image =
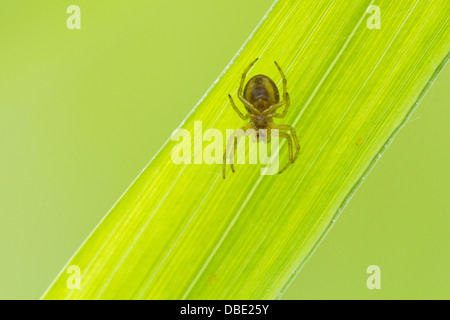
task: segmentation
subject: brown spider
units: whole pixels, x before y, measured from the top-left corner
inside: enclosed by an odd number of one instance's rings
[[[241,128],[244,131],[251,129],[255,130],[259,139],[259,129],[269,129],[267,132],[266,142],[270,142],[270,129],[286,130],[290,131],[296,146],[295,156],[293,156],[292,145],[292,138],[285,132],[279,132],[279,137],[283,137],[287,139],[289,148],[289,160],[282,170],[278,171],[281,173],[292,163],[297,159],[300,148],[295,130],[291,125],[277,125],[272,122],[273,118],[282,118],[286,115],[290,102],[289,95],[286,90],[287,81],[283,72],[275,60],[275,64],[281,74],[283,81],[283,101],[280,102],[278,89],[274,82],[268,77],[264,75],[257,75],[250,79],[243,90],[246,75],[259,58],[257,58],[249,65],[242,75],[240,86],[238,90],[238,96],[240,100],[244,105],[248,113],[244,116],[237,107],[232,99],[231,95],[228,95],[233,108],[243,120],[250,119],[249,123]],[[230,165],[233,172],[235,173],[233,161],[234,155],[237,145],[238,134],[235,132],[229,137],[226,148],[223,155],[223,179],[225,177],[227,150],[228,150],[232,141],[234,141],[234,149],[230,155]],[[286,106],[281,114],[276,113],[276,109]]]

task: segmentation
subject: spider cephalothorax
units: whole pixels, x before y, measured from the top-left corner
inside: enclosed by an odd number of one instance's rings
[[[266,143],[270,141],[270,133],[271,129],[286,130],[290,131],[292,138],[285,132],[279,132],[279,137],[283,137],[288,140],[289,150],[289,160],[285,166],[279,173],[283,172],[292,163],[296,160],[300,149],[296,133],[292,126],[288,125],[277,125],[273,122],[273,118],[282,118],[286,115],[290,102],[289,95],[286,90],[287,81],[283,72],[277,63],[275,63],[283,79],[283,101],[280,102],[279,92],[277,87],[273,81],[268,77],[264,75],[257,75],[251,78],[244,87],[245,79],[248,72],[258,59],[258,57],[249,65],[242,75],[240,86],[238,90],[238,96],[240,100],[244,105],[247,111],[246,115],[242,114],[235,104],[230,94],[229,97],[230,101],[233,108],[243,120],[251,119],[249,123],[240,129],[242,130],[236,132],[242,132],[253,128],[257,133],[257,137],[259,137],[259,129],[267,129],[267,135],[265,138]],[[229,138],[223,157],[223,178],[225,178],[227,151],[230,145],[233,141],[236,149],[238,135],[235,131]],[[230,167],[234,173],[234,165],[232,160],[234,157],[234,151],[230,155]],[[296,147],[295,155],[293,155],[292,146],[292,139],[294,140]],[[281,114],[276,113],[276,109],[286,106]]]

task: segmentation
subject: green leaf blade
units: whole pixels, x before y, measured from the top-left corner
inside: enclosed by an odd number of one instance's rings
[[[298,160],[282,175],[261,176],[259,165],[237,165],[235,175],[227,167],[227,179],[222,178],[220,165],[195,164],[175,165],[171,160],[171,151],[176,142],[168,142],[99,225],[68,264],[80,266],[82,274],[81,290],[68,290],[66,282],[69,274],[62,272],[43,298],[51,299],[270,299],[279,296],[324,235],[391,139],[409,116],[433,79],[445,63],[450,49],[449,3],[445,1],[377,1],[382,13],[380,30],[366,28],[367,9],[374,1],[336,1],[332,4],[312,1],[280,1],[274,7],[234,61],[182,125],[194,138],[194,121],[202,121],[203,133],[209,128],[236,129],[244,125],[228,103],[228,92],[235,98],[242,72],[255,57],[261,57],[248,76],[263,73],[273,78],[280,88],[281,80],[272,61],[277,61],[286,73],[292,104],[286,117],[276,123],[292,124],[297,131],[302,149]],[[280,156],[281,166],[287,158],[287,145],[281,145]]]

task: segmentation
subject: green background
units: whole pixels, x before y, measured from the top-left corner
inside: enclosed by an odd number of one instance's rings
[[[143,1],[29,1],[3,0],[0,5],[0,299],[38,299],[86,237],[182,121],[230,61],[271,5],[273,0],[219,1],[203,0]],[[449,161],[450,118],[449,99],[450,66],[446,66],[411,119],[391,145],[285,295],[284,299],[310,299],[315,298],[348,299],[450,298],[450,268]],[[81,7],[81,30],[68,30],[66,9],[72,3]],[[368,290],[366,267],[374,264],[381,267],[381,290]]]

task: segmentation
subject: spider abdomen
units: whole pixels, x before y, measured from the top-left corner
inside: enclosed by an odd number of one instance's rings
[[[264,75],[256,75],[248,81],[245,87],[244,92],[244,98],[261,111],[262,111],[279,102],[279,93],[277,87],[273,81],[268,77]]]

